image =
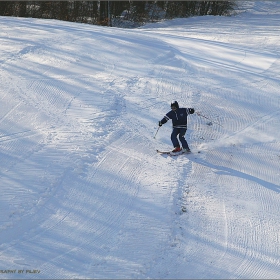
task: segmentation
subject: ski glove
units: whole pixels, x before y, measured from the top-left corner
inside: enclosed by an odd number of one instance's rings
[[[162,125],[161,121],[159,121],[159,127],[163,126]]]

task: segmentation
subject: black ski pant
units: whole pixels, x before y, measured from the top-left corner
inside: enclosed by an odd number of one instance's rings
[[[174,148],[180,146],[178,139],[178,135],[183,148],[188,149],[189,149],[188,143],[187,142],[185,138],[185,134],[187,129],[183,128],[173,128],[173,131],[171,135],[171,140],[173,144]]]

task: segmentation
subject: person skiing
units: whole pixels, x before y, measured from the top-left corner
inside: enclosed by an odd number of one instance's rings
[[[192,108],[179,108],[179,105],[177,101],[173,101],[175,102],[171,102],[171,111],[168,112],[160,122],[159,120],[159,126],[162,126],[164,124],[170,119],[172,120],[173,130],[171,136],[171,140],[173,144],[174,148],[171,153],[174,154],[181,152],[185,153],[189,153],[191,152],[187,142],[185,138],[185,134],[187,129],[187,115],[192,114],[196,111]],[[178,135],[180,141],[182,145],[182,149],[178,140]]]

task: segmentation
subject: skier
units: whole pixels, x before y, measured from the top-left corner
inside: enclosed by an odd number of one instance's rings
[[[160,121],[159,122],[159,126],[161,126],[166,123],[169,119],[172,119],[173,129],[173,131],[171,135],[171,140],[173,144],[174,148],[174,150],[170,153],[174,154],[182,152],[185,153],[189,153],[191,152],[187,142],[185,138],[185,134],[187,129],[187,115],[192,114],[196,111],[192,108],[179,108],[179,105],[177,101],[175,101],[171,103],[171,108],[172,110],[166,114],[164,118]],[[179,139],[182,145],[182,149],[180,146],[177,136],[179,135]]]

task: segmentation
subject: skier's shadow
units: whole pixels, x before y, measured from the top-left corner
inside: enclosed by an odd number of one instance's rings
[[[278,193],[280,193],[280,185],[275,185],[277,184],[272,183],[256,177],[237,170],[223,166],[217,165],[209,162],[201,158],[194,158],[190,157],[189,160],[215,170],[214,172],[219,175],[226,175],[241,178],[250,181],[254,182],[267,188]]]

